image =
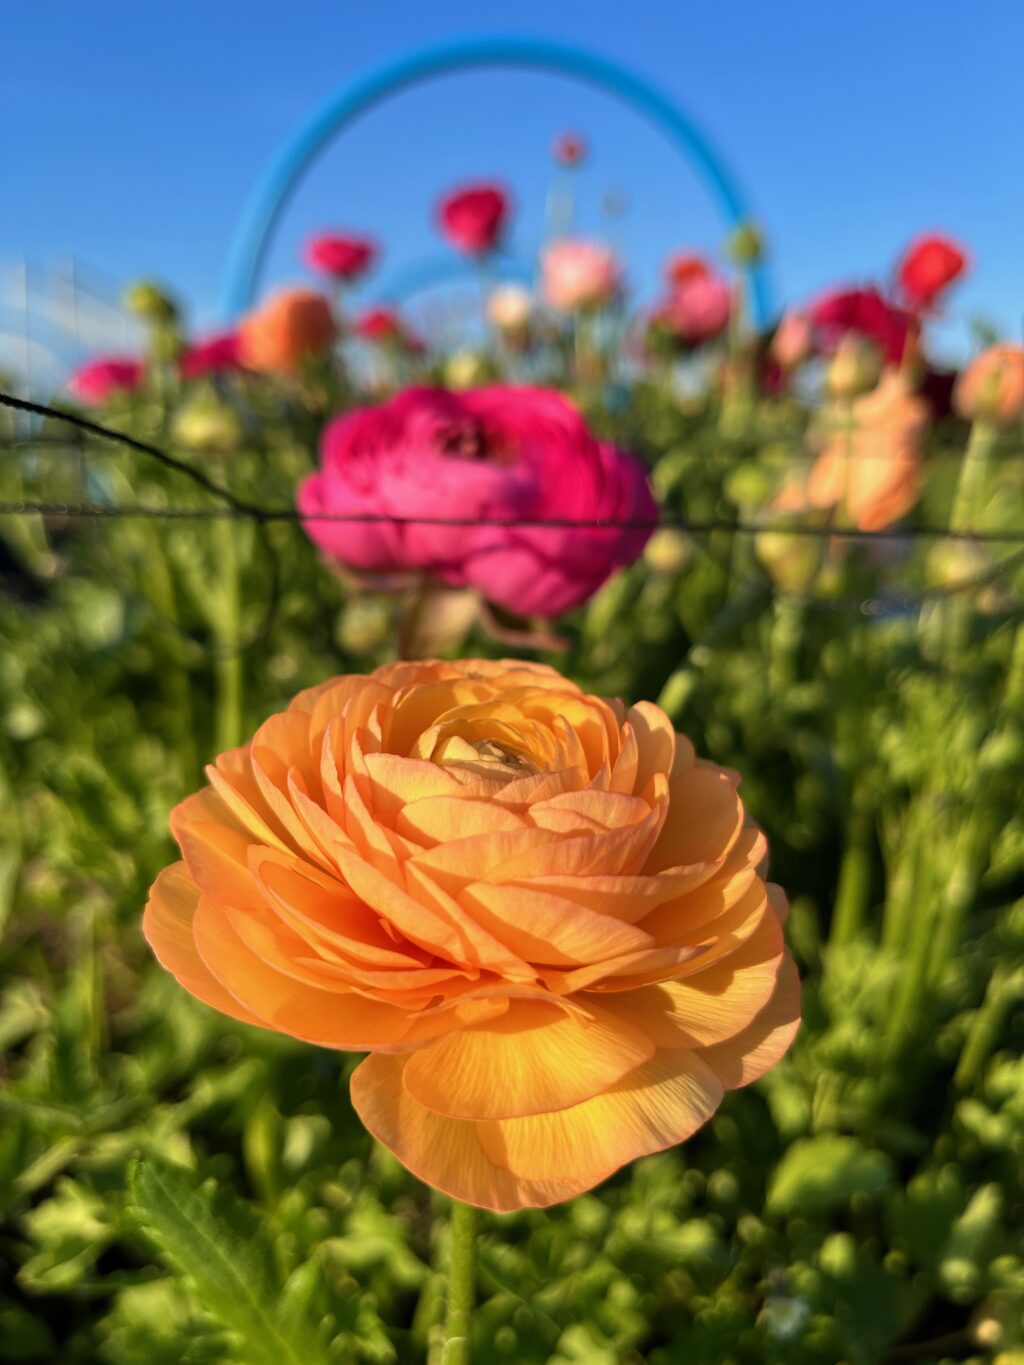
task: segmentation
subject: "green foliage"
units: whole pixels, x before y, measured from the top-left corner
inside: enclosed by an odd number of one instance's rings
[[[659,697],[702,752],[743,771],[745,801],[769,834],[773,876],[791,895],[788,935],[805,979],[805,1024],[789,1058],[751,1089],[730,1094],[716,1118],[680,1150],[646,1158],[565,1207],[483,1219],[472,1359],[496,1363],[803,1365],[1019,1361],[1024,1350],[1024,1063],[1024,825],[1019,804],[1024,725],[1021,564],[993,548],[983,591],[944,597],[924,546],[903,547],[895,564],[854,549],[831,561],[777,563],[748,537],[718,533],[675,539],[618,576],[559,627],[568,645],[544,656],[591,689],[632,699]],[[397,605],[330,575],[296,527],[264,528],[279,563],[279,596],[268,628],[269,563],[260,532],[233,525],[230,545],[202,522],[77,524],[41,519],[0,528],[14,564],[0,610],[0,1036],[5,1058],[0,1103],[0,1359],[68,1365],[233,1365],[332,1361],[436,1365],[448,1248],[444,1204],[370,1143],[346,1100],[351,1060],[232,1023],[188,998],[153,962],[138,928],[147,886],[172,855],[166,820],[233,723],[246,734],[301,687],[390,657]],[[789,396],[731,404],[642,377],[619,403],[578,395],[601,430],[645,456],[667,510],[692,519],[755,515],[805,448],[807,411]],[[326,413],[352,396],[309,380],[302,392],[237,381],[222,391],[241,421],[242,448],[201,457],[241,495],[286,505]],[[90,488],[127,502],[205,502],[168,472],[106,449],[89,458]],[[77,499],[76,464],[48,446],[0,476],[5,495]],[[949,510],[964,430],[950,422],[935,429],[921,521],[941,521]],[[984,503],[987,530],[1012,525],[1021,506],[1020,437],[1005,433]],[[166,441],[182,394],[171,387],[111,414],[142,437]],[[492,656],[510,650],[475,628],[460,649]]]

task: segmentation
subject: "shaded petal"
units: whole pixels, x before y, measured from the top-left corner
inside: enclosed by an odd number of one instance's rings
[[[500,1018],[448,1036],[415,1052],[404,1071],[404,1084],[411,1095],[428,1108],[455,1118],[495,1119],[547,1113],[573,1106],[602,1092],[654,1055],[655,1048],[643,1032],[598,1008],[588,1009],[589,1019],[549,1004],[516,1000]]]
[[[801,986],[794,960],[787,954],[783,959],[779,972],[776,991],[767,1005],[746,1029],[726,1041],[701,1049],[700,1055],[715,1072],[727,1089],[739,1088],[753,1082],[773,1066],[786,1054],[798,1031],[800,1024]]]

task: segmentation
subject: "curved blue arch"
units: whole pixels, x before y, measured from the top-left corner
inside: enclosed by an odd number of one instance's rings
[[[550,70],[601,87],[643,112],[683,150],[707,185],[729,230],[752,218],[741,194],[717,153],[692,120],[665,95],[632,72],[603,57],[543,39],[492,36],[445,43],[412,52],[336,89],[312,112],[267,167],[250,195],[230,246],[222,284],[222,310],[231,319],[251,306],[272,232],[306,168],[332,137],[380,102],[416,83],[455,71],[484,66],[512,66]],[[757,326],[766,327],[772,315],[770,288],[762,262],[747,269],[753,318]]]
[[[406,301],[410,296],[434,287],[461,281],[473,281],[479,288],[479,270],[465,258],[449,254],[417,260],[396,272],[378,292],[382,303],[397,305]],[[510,256],[504,256],[495,261],[494,276],[496,282],[514,282],[527,285],[533,282],[534,269],[525,262]]]

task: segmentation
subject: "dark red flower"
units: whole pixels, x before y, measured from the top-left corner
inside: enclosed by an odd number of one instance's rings
[[[968,263],[966,253],[950,238],[937,234],[920,236],[911,243],[897,267],[897,277],[902,294],[914,309],[925,309],[931,306],[939,295],[964,272]]]
[[[910,314],[886,300],[875,287],[832,290],[818,298],[808,309],[808,315],[816,330],[820,348],[829,354],[844,336],[851,332],[867,338],[877,345],[888,362],[895,364],[902,358],[911,324]]]
[[[502,189],[493,184],[481,184],[463,187],[446,196],[439,205],[438,218],[441,231],[453,246],[469,255],[482,255],[494,249],[500,238],[509,210],[508,197]]]
[[[339,282],[351,283],[367,272],[375,261],[378,250],[373,240],[353,235],[324,233],[311,238],[306,245],[305,260],[309,267]]]
[[[188,346],[180,357],[179,368],[181,376],[187,379],[196,378],[207,374],[228,372],[241,368],[240,338],[235,331],[216,334]]]

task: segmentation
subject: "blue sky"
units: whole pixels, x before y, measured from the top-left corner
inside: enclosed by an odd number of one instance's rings
[[[967,243],[975,258],[971,276],[954,298],[957,318],[981,315],[1019,336],[1024,309],[1024,192],[1021,174],[1023,7],[1015,0],[893,0],[683,3],[678,0],[526,0],[484,11],[478,0],[289,0],[285,3],[187,0],[162,5],[129,0],[9,0],[4,7],[4,67],[0,105],[6,192],[0,222],[0,263],[25,254],[46,265],[73,252],[122,281],[143,274],[163,277],[188,300],[197,324],[213,321],[226,248],[245,197],[262,166],[313,106],[335,86],[411,48],[456,36],[508,32],[558,38],[617,59],[680,100],[722,151],[769,235],[775,297],[798,299],[832,281],[883,276],[901,245],[920,228],[945,228]],[[528,259],[540,240],[552,137],[564,128],[580,129],[594,150],[579,180],[579,227],[618,240],[640,295],[653,293],[661,260],[674,247],[716,248],[722,234],[702,182],[659,131],[611,97],[557,76],[501,71],[447,77],[398,96],[367,116],[319,158],[282,220],[270,261],[270,279],[302,278],[295,254],[309,230],[328,225],[367,230],[385,242],[386,256],[372,289],[444,251],[431,224],[431,206],[439,190],[466,177],[495,176],[508,183],[518,203],[515,246]],[[599,208],[609,188],[626,197],[630,211],[610,225]],[[962,320],[944,329],[944,345],[959,350],[967,334]]]

